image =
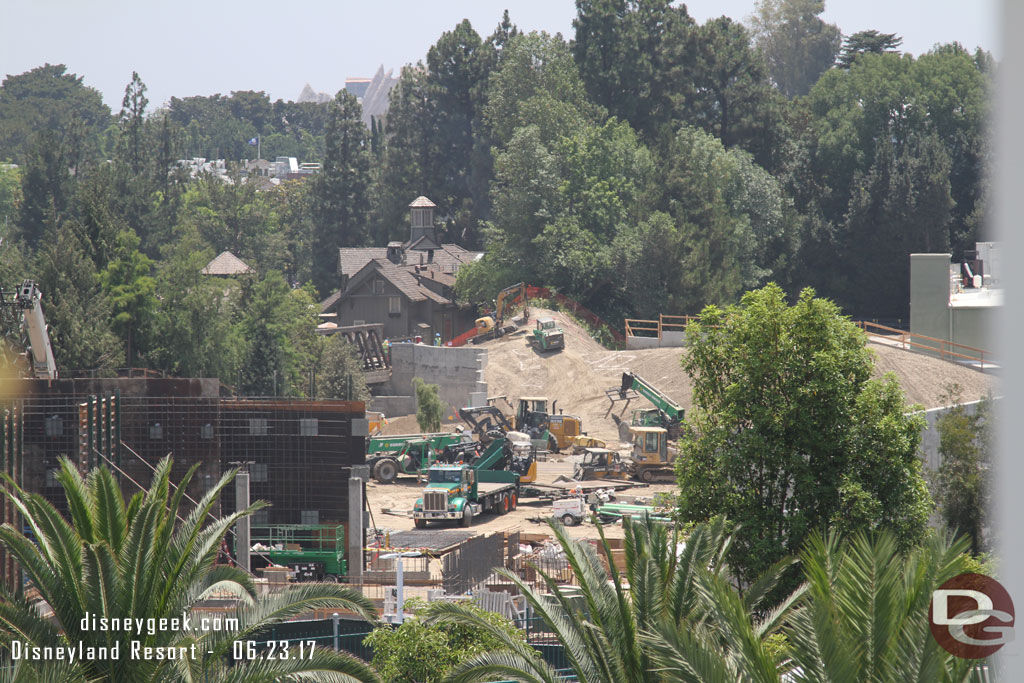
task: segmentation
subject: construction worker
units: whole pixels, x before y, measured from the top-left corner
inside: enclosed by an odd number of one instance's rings
[[[387,338],[385,338],[382,343],[382,350],[389,366],[391,362],[390,353],[390,340]]]
[[[435,334],[434,345],[436,347],[440,347],[441,345],[441,335],[439,332]]]

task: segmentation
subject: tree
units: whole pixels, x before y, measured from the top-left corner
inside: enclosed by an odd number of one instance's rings
[[[25,597],[8,594],[0,606],[0,639],[8,647],[15,638],[32,647],[108,648],[118,645],[121,657],[76,660],[74,674],[93,681],[231,680],[275,680],[304,675],[313,680],[378,680],[370,668],[354,658],[319,647],[307,658],[231,661],[233,641],[251,639],[271,626],[313,609],[348,609],[371,619],[375,612],[371,602],[360,593],[334,584],[302,584],[272,595],[260,595],[249,575],[239,568],[215,564],[224,537],[236,522],[265,506],[261,502],[223,518],[208,519],[236,471],[230,471],[200,497],[192,511],[182,509],[183,496],[199,464],[190,469],[171,492],[171,459],[165,458],[156,466],[150,488],[125,502],[115,476],[103,465],[82,478],[73,462],[62,457],[57,477],[67,499],[67,519],[41,495],[23,491],[9,479],[3,494],[18,508],[27,533],[6,523],[0,529],[0,538],[54,614],[45,618]],[[234,594],[239,627],[205,631],[184,626],[180,617],[215,592]],[[131,630],[82,628],[92,618],[103,620],[132,618],[153,619],[164,624],[160,628]],[[143,647],[165,648],[182,647],[196,655],[174,660],[128,656],[133,640]],[[36,676],[31,680],[55,680]]]
[[[826,24],[819,16],[825,9],[824,0],[760,0],[750,21],[754,43],[764,57],[772,80],[780,91],[788,97],[807,94],[820,75],[833,65],[842,41],[841,30],[834,24]]]
[[[680,71],[693,68],[691,44],[695,24],[684,6],[674,7],[667,0],[576,0],[577,16],[573,21],[575,37],[571,47],[574,59],[590,99],[616,117],[627,122],[648,141],[653,141],[672,117],[672,97],[678,97],[681,81],[678,77]]]
[[[361,362],[354,346],[338,333],[322,340],[322,349],[319,361],[316,365],[316,396],[320,398],[336,398],[348,400],[367,401],[370,397]]]
[[[727,148],[738,146],[753,154],[759,165],[773,171],[780,163],[779,157],[784,138],[782,124],[780,95],[770,87],[766,66],[760,54],[752,48],[750,34],[742,25],[724,16],[716,19],[710,19],[695,32],[695,46],[696,56],[693,69],[688,73],[692,83],[692,93],[680,99],[683,103],[677,110],[675,117],[678,122],[698,126],[719,138]]]
[[[416,598],[405,602],[406,607],[414,616],[408,618],[397,628],[386,626],[378,627],[364,640],[364,644],[373,648],[373,665],[385,681],[415,681],[425,683],[440,683],[453,668],[470,658],[485,652],[498,653],[504,651],[503,642],[486,630],[452,622],[426,622],[425,617],[429,612],[429,606]],[[523,633],[502,616],[467,603],[464,607],[465,612],[496,630],[502,632],[507,639],[521,643],[525,641]]]
[[[44,309],[56,361],[61,374],[80,369],[110,371],[123,364],[124,358],[118,338],[111,328],[112,309],[110,301],[100,286],[97,272],[81,238],[68,222],[53,231],[54,236],[36,254],[33,273],[45,298]]]
[[[933,592],[949,579],[967,570],[965,551],[966,539],[933,534],[920,544],[907,550],[891,532],[879,531],[872,534],[858,533],[842,539],[836,534],[812,534],[801,555],[802,574],[807,583],[806,599],[786,619],[787,654],[792,658],[792,670],[787,680],[803,683],[844,680],[857,681],[968,681],[979,683],[983,680],[985,662],[955,657],[940,647],[929,627],[929,609]]]
[[[977,555],[987,549],[985,529],[991,504],[992,478],[992,432],[991,399],[984,399],[972,408],[960,403],[959,386],[950,387],[947,395],[954,403],[936,420],[936,428],[939,434],[939,450],[941,462],[936,480],[935,497],[947,528],[955,532],[966,534],[970,541],[971,554]]]
[[[161,293],[154,316],[152,349],[149,356],[154,366],[184,377],[217,377],[227,384],[237,383],[245,342],[235,321],[238,316],[239,283],[203,275],[200,270],[215,256],[195,234],[187,234],[167,249],[166,257],[157,266],[157,290]]]
[[[498,573],[516,585],[541,621],[563,647],[574,678],[582,683],[642,683],[666,680],[753,681],[778,683],[778,663],[766,640],[780,625],[788,604],[756,622],[750,615],[773,584],[783,564],[742,597],[730,583],[724,558],[731,541],[724,518],[695,526],[685,538],[685,548],[680,551],[681,534],[647,518],[639,520],[623,519],[625,558],[624,567],[604,569],[592,544],[570,538],[559,523],[551,522],[554,535],[579,587],[583,608],[572,605],[560,582],[538,567],[550,595],[540,594],[509,570],[499,569]],[[481,653],[455,667],[449,681],[485,681],[511,677],[520,681],[553,683],[561,678],[550,665],[535,656],[532,649],[456,603],[435,603],[428,612],[428,622],[451,622],[483,630],[499,640],[509,652]],[[608,558],[613,556],[599,522],[600,547]]]
[[[485,119],[499,148],[506,148],[517,129],[533,124],[538,127],[543,142],[548,143],[572,132],[586,122],[599,118],[593,106],[588,101],[584,87],[568,47],[560,35],[551,36],[545,32],[516,35],[503,49],[500,65],[489,81],[487,103],[484,110]]]
[[[110,298],[113,311],[112,328],[124,340],[126,357],[129,367],[133,367],[133,362],[141,345],[143,352],[150,332],[149,328],[156,304],[156,281],[151,275],[153,261],[138,251],[139,239],[131,230],[120,233],[113,259],[99,276],[102,287]]]
[[[308,369],[312,366],[307,336],[314,334],[316,324],[315,304],[312,292],[307,289],[291,289],[278,271],[270,271],[262,279],[245,281],[240,301],[241,317],[239,323],[241,335],[245,342],[239,373],[239,390],[246,395],[266,396],[301,395]]]
[[[438,396],[438,385],[428,384],[417,377],[412,380],[417,400],[417,412],[416,416],[417,422],[422,432],[427,433],[437,432],[440,430],[442,418],[444,414],[444,405]]]
[[[321,297],[327,297],[337,286],[338,247],[364,246],[368,238],[366,227],[369,207],[368,194],[370,156],[365,127],[361,120],[361,108],[354,95],[342,89],[336,96],[330,110],[326,134],[327,149],[322,170],[315,179],[312,191],[313,213],[313,283]]]
[[[843,68],[849,69],[859,56],[867,54],[898,54],[897,48],[902,44],[903,39],[895,34],[887,34],[874,30],[866,30],[852,34],[844,39],[842,50],[838,58],[838,65]]]
[[[878,528],[890,529],[904,550],[923,538],[932,504],[916,453],[924,418],[907,413],[896,378],[871,380],[872,362],[864,334],[826,300],[816,298],[813,290],[805,289],[794,306],[788,306],[782,289],[773,284],[744,295],[739,304],[722,309],[709,305],[685,331],[690,346],[681,363],[693,381],[694,409],[689,413],[677,463],[682,519],[700,521],[725,513],[740,526],[729,558],[742,583],[749,584],[777,559],[800,551],[810,531],[835,528],[848,532]]]
[[[93,159],[98,153],[98,140],[101,133],[111,122],[111,110],[104,104],[99,91],[83,84],[83,77],[68,73],[64,64],[46,64],[18,75],[8,75],[0,85],[0,159],[8,159],[20,165],[26,163],[36,133],[43,131],[68,131],[73,121],[78,121],[82,127],[82,144],[88,151],[83,155]]]
[[[11,227],[16,222],[19,209],[22,198],[21,193],[21,181],[19,168],[14,165],[0,162],[0,227],[5,237],[9,237],[11,233]]]

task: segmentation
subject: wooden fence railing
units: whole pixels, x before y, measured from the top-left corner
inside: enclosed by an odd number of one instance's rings
[[[991,353],[983,349],[957,343],[942,339],[914,333],[867,321],[854,321],[869,336],[882,337],[899,347],[909,350],[935,352],[942,358],[946,360],[965,360],[977,362],[980,369],[984,370],[987,362],[989,367],[994,366]]]
[[[624,320],[627,337],[644,337],[661,339],[663,332],[683,332],[690,321],[697,319],[696,316],[667,315],[659,314],[658,320],[628,319]]]

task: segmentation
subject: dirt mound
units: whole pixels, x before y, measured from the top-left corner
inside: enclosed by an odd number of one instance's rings
[[[680,365],[682,348],[665,348],[644,350],[610,351],[602,347],[568,317],[558,312],[531,308],[531,317],[549,315],[557,320],[565,333],[566,347],[555,352],[541,353],[528,346],[526,330],[480,345],[488,350],[488,359],[484,374],[490,396],[507,395],[511,400],[521,396],[543,395],[557,401],[557,409],[582,417],[584,431],[599,438],[616,439],[617,433],[614,422],[607,413],[610,403],[604,391],[620,384],[622,371],[637,373],[688,410],[692,407],[692,390],[689,378]],[[909,405],[920,404],[927,408],[940,406],[948,384],[960,384],[963,400],[974,400],[996,390],[995,377],[948,362],[885,345],[871,343],[870,347],[876,355],[875,375],[879,377],[890,371],[897,376]],[[629,410],[650,405],[644,398],[629,405]],[[619,403],[616,410],[622,411],[624,404]]]

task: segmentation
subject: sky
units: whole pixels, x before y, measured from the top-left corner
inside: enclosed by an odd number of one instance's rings
[[[359,0],[301,0],[297,2],[258,0],[178,0],[174,3],[137,0],[0,0],[0,75],[16,75],[47,63],[61,63],[102,93],[105,102],[116,112],[134,70],[147,86],[151,109],[175,96],[225,94],[238,90],[263,90],[273,99],[294,100],[307,82],[319,92],[336,93],[348,77],[372,77],[380,65],[397,73],[403,65],[420,61],[440,36],[466,17],[481,36],[490,35],[507,6],[513,22],[526,31],[541,30],[571,38],[575,4],[572,0],[419,0]],[[997,0],[827,0],[824,18],[848,35],[869,28],[904,36],[903,50],[918,55],[939,43],[958,41],[971,50],[980,46],[1001,57],[997,39]],[[742,21],[753,12],[755,0],[693,0],[685,4],[697,21],[724,15]]]

